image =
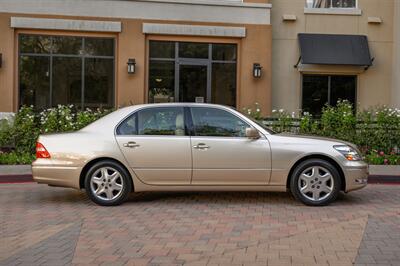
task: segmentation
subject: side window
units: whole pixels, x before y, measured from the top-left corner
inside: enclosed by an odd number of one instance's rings
[[[185,134],[184,113],[184,109],[181,107],[160,107],[158,108],[151,108],[142,110],[138,112],[138,135],[167,135],[184,136]]]
[[[118,126],[117,131],[117,135],[137,135],[137,112],[126,119]]]
[[[204,136],[227,137],[245,137],[246,128],[250,126],[249,125],[234,115],[226,111],[214,108],[193,107],[192,109],[191,107],[193,124],[195,136]]]

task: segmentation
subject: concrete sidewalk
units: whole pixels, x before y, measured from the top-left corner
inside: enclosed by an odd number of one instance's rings
[[[0,165],[0,176],[5,175],[25,175],[32,174],[31,167],[31,165]]]

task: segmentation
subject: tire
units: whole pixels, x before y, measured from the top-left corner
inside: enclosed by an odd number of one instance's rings
[[[306,205],[311,206],[323,206],[328,205],[334,201],[335,201],[341,189],[341,180],[340,175],[335,166],[325,160],[317,159],[309,159],[299,164],[294,170],[290,182],[290,189],[294,197]]]
[[[119,205],[125,202],[130,192],[132,191],[131,178],[128,172],[120,164],[110,160],[105,160],[95,163],[87,172],[85,178],[85,186],[86,192],[90,199],[95,203],[102,206],[114,206]]]

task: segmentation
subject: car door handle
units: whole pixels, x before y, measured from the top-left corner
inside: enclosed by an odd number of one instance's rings
[[[203,143],[200,143],[194,146],[193,147],[193,148],[201,150],[205,150],[210,148],[211,147]]]
[[[132,148],[136,148],[140,146],[140,145],[135,142],[127,142],[129,143],[124,143],[123,146],[125,147]]]

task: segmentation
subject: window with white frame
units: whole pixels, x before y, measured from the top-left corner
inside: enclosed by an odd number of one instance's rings
[[[357,0],[306,0],[306,7],[309,8],[357,8]]]

